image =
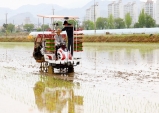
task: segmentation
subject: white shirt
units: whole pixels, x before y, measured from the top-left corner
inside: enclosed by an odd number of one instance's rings
[[[56,46],[61,43],[64,43],[64,38],[63,40],[62,35],[57,35],[57,34],[54,36],[55,40],[55,44]]]

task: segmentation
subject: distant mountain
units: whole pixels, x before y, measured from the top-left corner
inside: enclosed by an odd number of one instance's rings
[[[11,17],[8,19],[8,23],[12,23],[16,25],[21,24],[23,24],[25,19],[27,18],[25,17],[29,17],[30,18],[30,22],[36,22],[37,21],[33,15],[29,12],[24,12],[26,13],[20,13],[16,15]]]
[[[53,8],[55,9],[54,12],[55,15],[70,15],[79,16],[81,21],[82,19],[83,21],[86,12],[85,12],[90,6],[94,4],[94,1],[94,0],[92,0],[85,5],[80,8],[76,8],[70,9],[59,6],[55,4],[48,4],[30,5],[24,5],[15,10],[12,10],[8,8],[0,8],[0,27],[4,22],[5,24],[6,18],[6,12],[7,14],[7,19],[8,23],[20,24],[24,23],[24,19],[27,17],[29,17],[32,23],[37,23],[38,21],[38,19],[37,14],[41,14],[48,15],[53,14]],[[100,9],[100,16],[105,17],[107,17],[108,11],[108,4],[112,2],[113,1],[107,0],[95,0],[97,2],[98,2]],[[141,3],[140,2],[140,0],[122,0],[125,5],[126,3],[136,1],[137,4]],[[45,23],[49,23],[52,21],[46,18]],[[39,19],[40,24],[42,21],[42,19]],[[119,0],[115,0],[117,1]]]
[[[15,24],[20,24],[24,23],[24,19],[27,17],[30,17],[31,22],[33,23],[37,23],[38,18],[37,15],[38,14],[43,14],[47,15],[51,14],[49,15],[53,14],[52,8],[53,9],[54,7],[55,11],[55,12],[63,9],[64,8],[57,5],[49,4],[41,4],[37,5],[26,5],[22,6],[15,10],[12,10],[8,8],[0,8],[0,14],[1,12],[0,19],[0,26],[3,25],[1,24],[6,22],[6,11],[7,13],[7,17],[8,23],[13,23],[13,20]]]

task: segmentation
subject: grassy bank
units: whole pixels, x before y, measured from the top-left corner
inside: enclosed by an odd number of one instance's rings
[[[102,35],[90,36],[84,36],[83,41],[86,42],[159,42],[159,35],[153,35],[151,36],[147,34],[132,34],[130,35],[106,35],[100,36]]]
[[[13,37],[1,38],[0,36],[0,42],[33,42],[35,40],[33,38],[29,38],[26,36],[22,37]]]
[[[159,35],[157,34],[155,34],[151,36],[147,34],[133,34],[129,35],[84,35],[83,40],[82,38],[83,42],[159,42]],[[8,36],[7,38],[4,36],[0,36],[0,42],[32,42],[35,40],[32,38],[28,38],[28,35],[23,36],[25,35],[21,36]]]

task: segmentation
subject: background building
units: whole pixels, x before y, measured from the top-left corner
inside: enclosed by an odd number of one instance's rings
[[[84,21],[89,20],[94,22],[94,17],[95,15],[95,19],[96,21],[98,17],[99,19],[100,15],[99,7],[98,3],[95,3],[95,4],[91,6],[91,7],[86,10],[86,14],[84,20],[86,20]]]
[[[156,24],[159,24],[159,0],[156,0]]]
[[[108,4],[108,17],[111,13],[112,14],[114,18],[122,18],[123,19],[124,18],[123,9],[123,5],[122,0],[119,0],[117,3],[113,1],[111,4]]]
[[[85,21],[86,20],[91,20],[91,14],[90,10],[91,12],[90,8],[88,9],[86,9]]]
[[[155,5],[154,1],[150,0],[147,0],[147,2],[142,2],[141,5],[141,10],[144,9],[145,13],[149,15],[154,19],[155,19]]]
[[[130,15],[132,19],[132,25],[134,25],[138,20],[137,6],[136,2],[131,3],[132,2],[127,3],[125,6],[124,4],[124,18],[126,14],[129,13],[130,13]]]
[[[31,24],[31,21],[29,17],[26,17],[24,20],[24,24]]]
[[[108,4],[108,16],[112,14],[114,17],[114,8],[115,2],[114,1],[110,4]]]

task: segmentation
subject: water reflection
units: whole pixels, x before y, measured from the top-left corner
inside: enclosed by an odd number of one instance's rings
[[[72,81],[68,81],[52,77],[53,76],[42,76],[42,77],[41,81],[36,82],[33,91],[34,89],[35,98],[35,102],[38,108],[41,112],[49,113],[53,112],[60,113],[77,113],[78,110],[78,113],[83,113],[83,108],[82,110],[83,102],[83,96],[75,95],[74,90],[75,85],[74,84]]]
[[[17,113],[16,110],[21,108],[22,113],[28,113],[26,109],[24,109],[28,107],[38,111],[32,113],[48,113],[57,112],[66,113],[70,112],[75,113],[143,113],[158,113],[159,109],[159,88],[157,88],[159,85],[159,46],[158,44],[130,43],[88,43],[84,44],[84,51],[80,54],[82,58],[82,62],[79,66],[75,67],[75,73],[67,75],[60,74],[56,70],[57,74],[51,75],[39,72],[39,66],[32,57],[32,46],[25,44],[18,46],[18,44],[14,44],[11,46],[0,43],[0,97],[4,94],[7,98],[0,102],[0,111],[6,110],[6,109],[10,112],[3,112],[6,113]],[[12,101],[7,101],[10,97],[16,101],[20,102],[22,104],[13,104]],[[14,111],[8,107],[8,104],[12,104],[13,108],[18,108]],[[74,84],[78,82],[81,86]],[[4,109],[3,106],[6,106]]]
[[[84,58],[82,67],[84,67],[89,70],[90,69],[95,70],[91,73],[94,73],[94,71],[101,73],[106,69],[113,70],[117,70],[115,71],[122,70],[129,70],[127,71],[134,70],[145,70],[149,71],[153,69],[154,70],[158,70],[159,66],[159,48],[158,44],[140,43],[108,43],[98,44],[100,43],[92,44],[93,43],[84,45],[84,51],[82,54],[83,60]]]

